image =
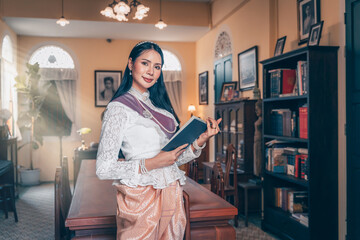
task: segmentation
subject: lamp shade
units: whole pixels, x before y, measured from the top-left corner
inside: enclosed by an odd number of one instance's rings
[[[195,111],[196,110],[195,106],[191,104],[191,105],[188,106],[188,111],[192,112],[191,113]]]

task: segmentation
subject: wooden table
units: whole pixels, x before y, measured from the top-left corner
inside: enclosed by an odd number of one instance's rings
[[[69,212],[65,224],[69,229],[75,231],[75,236],[89,236],[89,239],[96,234],[116,234],[116,190],[112,185],[112,181],[99,180],[95,173],[95,159],[82,162]],[[192,239],[235,239],[235,229],[227,222],[237,214],[237,209],[226,201],[187,177],[187,182],[184,189],[190,197],[190,212],[191,234]]]

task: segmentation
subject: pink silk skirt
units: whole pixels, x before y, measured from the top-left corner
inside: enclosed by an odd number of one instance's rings
[[[151,186],[149,186],[132,188],[125,185],[116,185],[117,191],[117,240],[136,240],[140,239],[163,240],[174,240],[183,239],[186,223],[186,219],[183,200],[182,188],[177,181],[164,189],[155,189]]]

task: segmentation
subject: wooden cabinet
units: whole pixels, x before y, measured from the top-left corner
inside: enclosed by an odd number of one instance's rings
[[[253,155],[254,133],[254,122],[256,121],[257,117],[255,113],[255,106],[256,100],[243,100],[227,103],[221,103],[215,104],[215,119],[222,118],[222,121],[220,125],[221,132],[215,136],[215,156],[217,161],[224,161],[227,146],[231,143],[234,145],[237,151],[238,169],[247,174],[253,174]]]
[[[337,68],[337,53],[338,47],[314,46],[299,49],[262,61],[263,67],[263,132],[264,166],[263,177],[264,199],[264,216],[262,222],[263,229],[271,231],[286,239],[338,239],[338,139]],[[283,146],[307,149],[307,160],[305,169],[307,176],[307,180],[292,176],[292,172],[278,173],[268,165],[277,163],[267,156],[266,143],[273,140],[282,141]],[[306,92],[292,96],[272,97],[273,88],[271,83],[273,79],[271,73],[276,69],[297,69],[299,62],[306,62],[303,72],[307,77],[302,79],[307,83]],[[289,109],[294,116],[299,116],[299,107],[307,106],[307,131],[305,131],[307,138],[300,138],[298,133],[291,136],[287,134],[279,134],[274,131],[276,127],[273,109]],[[282,201],[286,201],[288,189],[293,189],[307,193],[308,224],[303,224],[294,217],[287,207],[277,207],[275,187],[287,190],[282,192]],[[289,159],[287,163],[286,167],[289,167]],[[299,118],[294,117],[299,123]]]

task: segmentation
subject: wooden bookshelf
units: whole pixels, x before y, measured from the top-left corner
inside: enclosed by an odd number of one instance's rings
[[[315,46],[311,47],[305,47],[262,61],[263,67],[263,135],[264,163],[263,167],[264,211],[262,226],[264,230],[273,232],[283,239],[338,239],[338,119],[337,86],[337,53],[338,47],[322,46]],[[290,175],[277,173],[266,170],[265,165],[267,160],[265,151],[266,147],[265,143],[271,140],[281,140],[292,146],[297,146],[308,149],[308,180],[300,179]],[[297,69],[297,61],[307,61],[307,66],[305,70],[307,75],[308,90],[306,94],[302,95],[282,97],[271,97],[271,81],[269,71],[280,68]],[[307,127],[307,140],[296,136],[278,136],[273,134],[271,113],[273,109],[289,109],[296,112],[304,104],[308,106]],[[289,212],[275,206],[275,194],[273,190],[278,187],[288,187],[308,192],[308,227],[293,218]]]

